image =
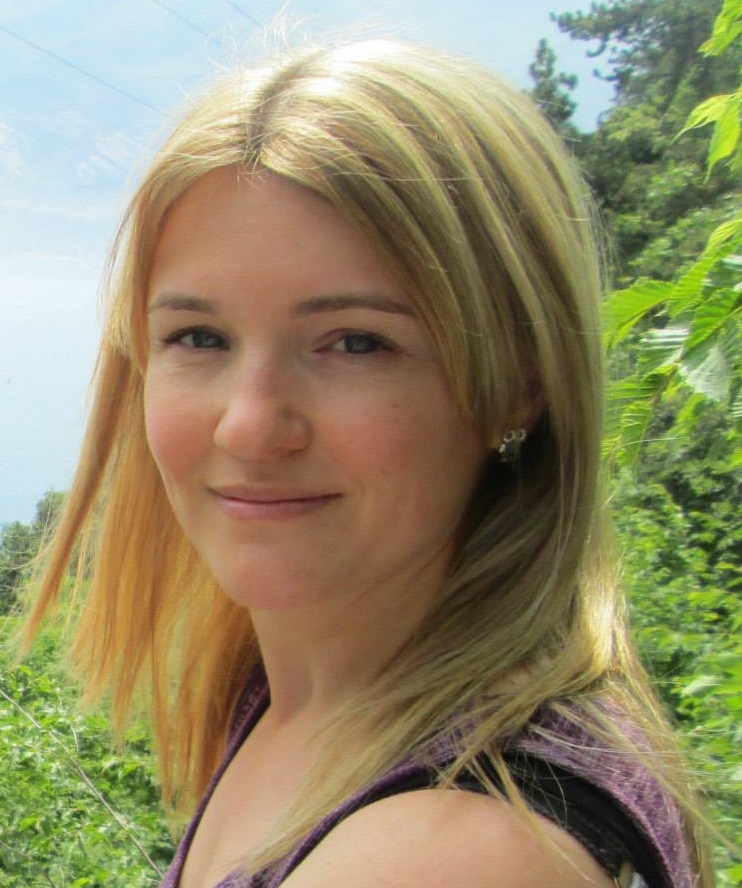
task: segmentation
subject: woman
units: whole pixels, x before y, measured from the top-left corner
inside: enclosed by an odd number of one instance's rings
[[[119,727],[148,691],[167,804],[182,815],[202,799],[164,886],[466,886],[710,885],[694,831],[695,815],[665,727],[630,647],[607,545],[599,471],[603,373],[599,329],[600,278],[589,203],[570,159],[528,100],[473,65],[428,50],[376,41],[304,52],[221,82],[190,108],[157,155],[131,204],[113,255],[110,302],[88,435],[29,626],[34,632],[78,551],[75,659],[92,697],[110,691]]]

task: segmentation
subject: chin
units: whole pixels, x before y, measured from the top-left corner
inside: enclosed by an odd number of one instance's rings
[[[315,607],[327,599],[326,585],[320,590],[315,583],[307,582],[306,577],[300,580],[284,571],[280,571],[252,569],[248,572],[223,574],[215,573],[224,594],[238,605],[251,611],[259,611],[283,613]]]

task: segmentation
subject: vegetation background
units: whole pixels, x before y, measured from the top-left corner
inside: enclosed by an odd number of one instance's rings
[[[636,638],[667,707],[686,740],[713,818],[730,841],[742,847],[742,472],[742,203],[738,181],[742,162],[742,0],[615,0],[554,16],[561,29],[577,40],[597,41],[596,64],[615,88],[614,102],[593,133],[582,133],[572,124],[574,77],[559,71],[553,50],[542,40],[532,66],[533,96],[571,145],[597,196],[614,247],[610,260],[615,288],[606,301],[606,335],[614,378],[606,434],[619,543]],[[156,885],[173,849],[162,815],[144,727],[131,732],[123,749],[113,749],[105,715],[80,713],[75,694],[57,664],[58,639],[48,634],[21,666],[13,661],[6,642],[16,625],[13,610],[26,589],[28,566],[61,503],[62,493],[50,492],[40,501],[33,524],[11,523],[0,528],[0,853],[0,888]],[[718,842],[717,871],[720,888],[742,885],[742,862],[727,845]]]

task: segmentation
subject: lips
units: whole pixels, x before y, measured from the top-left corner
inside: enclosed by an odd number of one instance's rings
[[[297,517],[314,512],[338,500],[342,496],[338,493],[328,493],[298,488],[270,487],[254,487],[242,485],[220,485],[209,488],[210,493],[215,497],[220,507],[231,517],[243,519],[275,519]]]

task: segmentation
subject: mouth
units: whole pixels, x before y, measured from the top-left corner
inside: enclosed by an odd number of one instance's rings
[[[209,491],[223,510],[232,517],[245,520],[256,519],[277,519],[297,517],[319,510],[339,499],[342,494],[317,492],[302,489],[262,488],[252,488],[240,485],[227,485],[216,487],[209,487]]]

